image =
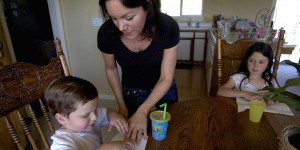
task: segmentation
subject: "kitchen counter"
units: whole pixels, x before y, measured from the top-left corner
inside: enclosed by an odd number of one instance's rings
[[[228,34],[226,39],[225,39],[227,43],[231,44],[238,40],[239,38],[239,32],[229,32],[229,34]],[[285,44],[284,43],[283,48],[282,54],[287,54],[287,53],[291,54],[290,50],[295,48],[296,46],[297,45],[289,44]],[[209,34],[211,35],[214,45],[216,42],[216,28],[210,28],[209,30]],[[286,52],[288,51],[284,51],[288,49],[290,51]]]
[[[210,29],[211,28],[207,28],[201,27],[202,28],[191,27],[183,26],[179,26],[180,31],[209,31]]]

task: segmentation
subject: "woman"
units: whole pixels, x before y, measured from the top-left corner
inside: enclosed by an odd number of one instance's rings
[[[98,35],[98,45],[105,62],[105,69],[108,81],[116,97],[119,107],[119,113],[126,118],[130,116],[129,123],[129,130],[127,137],[134,141],[140,142],[143,132],[147,138],[147,119],[149,112],[152,107],[166,102],[170,103],[178,101],[177,89],[173,78],[176,64],[179,39],[179,30],[178,25],[174,19],[160,12],[160,0],[100,0],[99,4],[102,10],[103,15],[106,20],[99,30]],[[120,80],[116,60],[121,67],[122,71],[122,84]]]

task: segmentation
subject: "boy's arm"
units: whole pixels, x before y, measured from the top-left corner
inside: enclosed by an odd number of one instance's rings
[[[109,121],[109,126],[108,131],[109,133],[114,125],[120,133],[127,133],[128,131],[128,122],[118,113],[114,110],[109,108],[106,109],[106,114]]]
[[[133,148],[133,144],[129,143],[131,142],[119,141],[112,141],[114,142],[109,142],[105,143],[94,149],[95,150],[131,150]]]

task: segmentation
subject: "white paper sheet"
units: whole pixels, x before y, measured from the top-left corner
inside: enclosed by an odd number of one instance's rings
[[[274,103],[270,106],[266,106],[266,109],[265,107],[264,112],[268,112],[273,113],[283,114],[287,115],[294,116],[294,115],[290,109],[289,106],[284,103]],[[247,109],[250,109],[250,101],[247,100],[243,98],[237,97],[236,100],[238,108],[238,112],[241,112]]]
[[[139,145],[135,145],[133,148],[133,150],[145,150],[146,144],[147,144],[147,140],[143,139],[145,138],[143,136],[141,142]],[[113,137],[111,141],[124,141],[125,135],[126,134],[119,133]]]

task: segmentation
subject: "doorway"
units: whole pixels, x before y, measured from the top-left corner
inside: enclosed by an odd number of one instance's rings
[[[16,59],[19,62],[27,62],[39,65],[46,65],[52,57],[55,57],[56,55],[55,47],[53,41],[54,40],[48,7],[47,0],[38,0],[40,1],[32,0],[1,0],[1,2],[6,21],[10,35]]]
[[[298,63],[300,60],[300,13],[300,9],[297,7],[300,5],[300,1],[298,0],[275,0],[276,4],[275,11],[273,17],[274,25],[274,29],[280,29],[282,26],[285,30],[285,44],[294,45],[296,45],[295,49],[293,50],[292,54],[282,54],[281,57],[280,61],[288,59],[294,62]]]

